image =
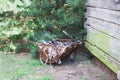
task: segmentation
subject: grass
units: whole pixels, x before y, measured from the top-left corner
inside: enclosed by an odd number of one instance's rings
[[[39,60],[34,60],[29,57],[29,56],[25,58],[19,57],[21,56],[16,56],[13,54],[4,54],[0,53],[0,80],[51,80],[50,77],[50,75],[44,75],[40,76],[40,74],[36,73],[35,70],[36,68],[42,66]]]
[[[83,77],[82,80],[89,80],[87,77]]]

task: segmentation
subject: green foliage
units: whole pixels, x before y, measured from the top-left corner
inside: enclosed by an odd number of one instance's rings
[[[7,0],[5,1],[9,3],[5,3],[4,1],[0,1],[0,5],[3,4],[2,8],[1,6],[0,8],[2,9],[0,13],[0,46],[0,50],[8,51],[12,51],[16,52],[20,46],[19,44],[23,43],[24,41],[29,40],[36,42],[40,42],[43,40],[52,40],[54,39],[63,37],[65,35],[61,32],[64,30],[65,30],[69,33],[76,39],[82,39],[81,35],[84,33],[85,33],[83,25],[84,23],[84,12],[85,12],[84,8],[85,0]],[[35,58],[38,55],[37,46],[38,45],[30,44],[27,47],[31,49],[30,50],[31,55]],[[9,5],[11,7],[9,7],[5,5]],[[14,10],[13,8],[14,6]]]
[[[30,53],[32,58],[37,59],[39,58],[38,46],[35,44],[28,44],[28,48],[30,48]]]

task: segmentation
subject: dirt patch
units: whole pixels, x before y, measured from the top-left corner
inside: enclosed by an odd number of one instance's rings
[[[92,59],[90,55],[89,56],[88,52],[84,51],[85,50],[80,48],[77,50],[77,54],[76,57],[74,61],[70,61],[69,59],[65,60],[62,61],[64,62],[60,65],[54,65],[56,66],[51,65],[53,66],[48,65],[45,67],[40,67],[36,68],[36,72],[40,74],[40,75],[49,74],[50,74],[53,80],[116,80],[115,77],[111,76],[109,75],[111,74],[108,74],[102,69],[101,68],[94,65],[94,61],[92,61]]]

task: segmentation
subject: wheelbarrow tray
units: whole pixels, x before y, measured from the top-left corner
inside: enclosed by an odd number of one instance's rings
[[[68,56],[72,54],[73,51],[77,48],[78,44],[77,42],[73,42],[69,39],[60,39],[58,40],[54,40],[58,43],[56,45],[51,42],[47,43],[48,44],[42,43],[38,44],[38,46],[40,54],[39,56],[40,60],[46,63],[59,63],[57,62],[62,61],[60,60],[68,57]]]

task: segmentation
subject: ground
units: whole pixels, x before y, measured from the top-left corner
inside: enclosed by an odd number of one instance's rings
[[[5,54],[1,53],[0,56],[0,80],[114,80],[113,77],[106,73],[105,71],[98,67],[94,65],[94,63],[88,53],[84,52],[80,50],[78,50],[77,55],[74,61],[70,61],[69,59],[63,60],[62,64],[60,65],[42,65],[38,60],[34,60],[30,58],[30,55],[26,53],[14,54]]]

